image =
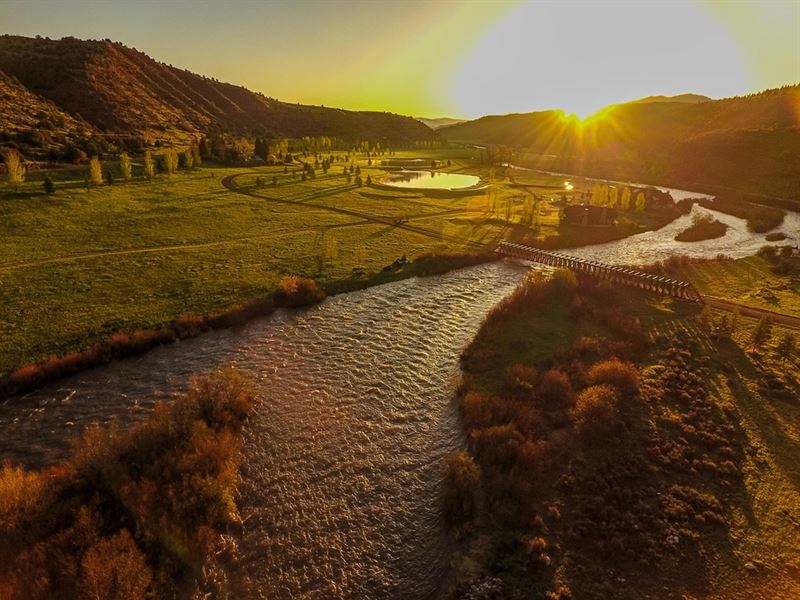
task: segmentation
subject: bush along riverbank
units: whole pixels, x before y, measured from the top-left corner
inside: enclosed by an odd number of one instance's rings
[[[701,199],[695,200],[700,206],[735,216],[746,220],[748,229],[755,233],[765,233],[777,227],[783,223],[786,213],[781,209],[752,203],[732,195],[722,195],[711,199]]]
[[[779,428],[799,415],[800,407],[755,393],[764,377],[798,393],[800,384],[780,364],[782,358],[762,340],[754,354],[749,347],[758,327],[741,319],[723,330],[713,324],[727,316],[711,317],[694,305],[626,289],[619,292],[558,270],[551,280],[530,279],[491,312],[462,357],[461,415],[469,437],[470,457],[452,456],[445,466],[442,496],[449,519],[458,523],[460,533],[471,532],[466,548],[455,558],[448,598],[642,599],[714,593],[727,598],[749,598],[792,581],[791,565],[800,555],[800,543],[785,544],[786,510],[798,518],[790,472],[797,446]],[[781,458],[768,465],[753,457],[753,443]],[[752,504],[752,497],[763,493],[775,499],[774,505]],[[773,421],[760,413],[768,401]],[[741,516],[753,511],[755,522]]]
[[[295,308],[314,304],[323,300],[326,294],[313,280],[295,276],[283,276],[277,290],[272,296],[233,306],[223,311],[204,315],[185,314],[170,323],[151,329],[114,333],[104,340],[83,349],[60,356],[54,356],[45,361],[22,366],[0,380],[0,399],[31,391],[57,379],[121,358],[141,354],[155,347],[192,337],[207,331],[240,325],[254,318],[269,315],[278,307]]]
[[[235,305],[225,310],[204,315],[184,314],[173,321],[156,327],[128,332],[117,332],[100,341],[85,348],[50,358],[44,361],[23,365],[0,379],[0,399],[32,391],[52,381],[117,359],[141,354],[159,346],[199,335],[207,331],[238,326],[256,318],[271,315],[276,308],[300,308],[321,302],[328,294],[335,295],[416,276],[430,276],[501,259],[499,255],[489,252],[473,254],[425,254],[411,261],[402,256],[371,277],[364,277],[363,273],[354,273],[351,279],[330,284],[325,291],[312,279],[291,275],[283,276],[277,290],[270,296]]]
[[[158,404],[147,421],[127,431],[96,427],[87,430],[69,460],[45,471],[33,472],[5,464],[0,472],[0,597],[15,600],[94,598],[112,599],[218,597],[236,597],[237,591],[226,575],[226,566],[233,558],[236,540],[225,532],[240,523],[236,502],[241,452],[238,434],[254,405],[254,392],[246,377],[231,369],[193,377],[186,393],[173,402]]]
[[[724,236],[727,232],[728,226],[710,215],[706,214],[704,215],[695,215],[690,226],[686,229],[675,236],[675,241],[688,242],[693,242],[719,238]]]

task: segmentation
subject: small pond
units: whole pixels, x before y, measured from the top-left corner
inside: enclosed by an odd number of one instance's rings
[[[480,178],[477,176],[464,174],[432,171],[414,171],[405,170],[391,173],[381,179],[380,184],[386,186],[407,189],[417,189],[458,190],[473,187],[480,183]]]

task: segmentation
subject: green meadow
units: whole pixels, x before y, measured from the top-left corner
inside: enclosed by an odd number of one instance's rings
[[[800,277],[789,274],[784,275],[776,274],[771,263],[761,255],[736,260],[714,261],[688,264],[679,268],[680,276],[689,280],[703,293],[731,301],[780,313],[800,315]]]
[[[497,175],[490,191],[482,195],[440,198],[347,185],[342,162],[334,162],[326,175],[318,168],[316,177],[302,182],[300,165],[233,168],[210,165],[144,180],[139,161],[134,160],[133,181],[87,187],[85,166],[29,173],[19,191],[0,196],[0,376],[24,364],[86,347],[112,333],[156,326],[186,313],[205,314],[272,293],[283,274],[295,274],[313,278],[330,292],[366,285],[377,273],[382,281],[413,274],[412,269],[384,269],[405,255],[410,260],[428,253],[474,253],[503,239],[557,233],[558,209],[543,201],[537,225],[521,224],[525,192]],[[493,176],[464,150],[399,152],[397,156],[432,157],[451,161],[448,170]],[[539,176],[541,187],[526,188],[544,193],[563,183],[555,177]],[[363,179],[385,173],[358,157]],[[236,187],[258,197],[234,192],[221,185],[224,178],[233,175]],[[56,190],[52,196],[44,195],[42,179],[51,176]],[[364,215],[342,214],[338,208]],[[112,162],[103,168],[117,169]]]

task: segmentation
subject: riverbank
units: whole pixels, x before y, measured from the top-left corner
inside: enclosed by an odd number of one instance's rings
[[[221,311],[202,315],[184,314],[175,320],[149,329],[115,333],[83,349],[50,358],[46,361],[24,365],[0,380],[0,399],[32,391],[55,380],[107,363],[113,360],[142,354],[156,347],[197,336],[211,330],[240,326],[250,320],[270,315],[277,308],[295,308],[306,307],[323,300],[327,294],[312,280],[294,276],[283,276],[275,293],[270,296],[230,307]],[[410,262],[405,255],[367,279],[354,278],[332,284],[329,289],[332,295],[349,292],[414,276],[430,276],[499,259],[495,254],[424,255]]]
[[[44,471],[29,471],[6,464],[0,470],[0,596],[10,599],[193,597],[194,592],[222,597],[239,596],[241,591],[227,578],[226,567],[233,558],[236,542],[226,531],[241,525],[237,501],[242,455],[239,434],[254,405],[253,387],[240,372],[229,370],[193,377],[188,391],[172,403],[157,405],[146,421],[125,431],[96,427],[85,432],[69,460]]]
[[[222,329],[91,370],[0,405],[0,456],[13,463],[43,469],[68,457],[73,439],[91,423],[115,423],[122,429],[146,419],[154,404],[181,394],[189,373],[210,371],[232,363],[252,376],[260,402],[243,431],[244,458],[240,511],[246,523],[239,546],[240,565],[234,575],[266,597],[320,597],[342,600],[354,597],[424,599],[433,597],[448,572],[452,545],[442,525],[437,496],[440,461],[447,453],[465,449],[454,397],[459,352],[476,331],[485,313],[512,290],[526,269],[513,263],[497,262],[452,271],[432,278],[411,278],[327,298],[325,302],[301,311],[278,310],[271,318],[257,319],[235,329]]]
[[[655,598],[681,594],[766,599],[778,588],[790,595],[800,592],[791,568],[800,560],[800,544],[788,534],[799,515],[792,504],[796,467],[792,458],[798,450],[800,407],[790,399],[798,397],[797,360],[776,352],[785,331],[774,327],[768,339],[753,343],[757,322],[703,311],[686,303],[626,289],[618,291],[575,280],[570,273],[558,273],[552,281],[530,281],[492,311],[463,356],[462,416],[482,478],[486,508],[471,548],[454,561],[457,575],[451,597],[470,590],[491,589],[504,598],[527,598],[532,591],[553,598]]]

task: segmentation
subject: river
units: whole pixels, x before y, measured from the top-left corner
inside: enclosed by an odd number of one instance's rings
[[[155,402],[181,392],[191,373],[233,364],[253,374],[259,387],[259,406],[245,430],[241,508],[246,524],[240,547],[240,577],[250,581],[259,598],[424,598],[433,597],[445,578],[452,549],[440,519],[437,491],[441,458],[465,445],[454,396],[460,350],[473,336],[487,311],[516,286],[528,269],[510,262],[497,262],[427,278],[414,278],[330,298],[320,305],[301,311],[281,311],[237,329],[218,331],[81,373],[0,405],[0,458],[31,467],[43,467],[64,457],[76,435],[92,422],[116,422],[123,427],[146,417]],[[723,239],[679,244],[672,238],[691,222],[688,214],[661,230],[602,245],[568,250],[570,254],[616,264],[653,262],[679,252],[695,256],[750,255],[764,243],[764,236],[749,233],[741,219],[714,212],[715,216],[731,226]],[[800,243],[800,215],[789,213],[783,227],[794,244]]]

